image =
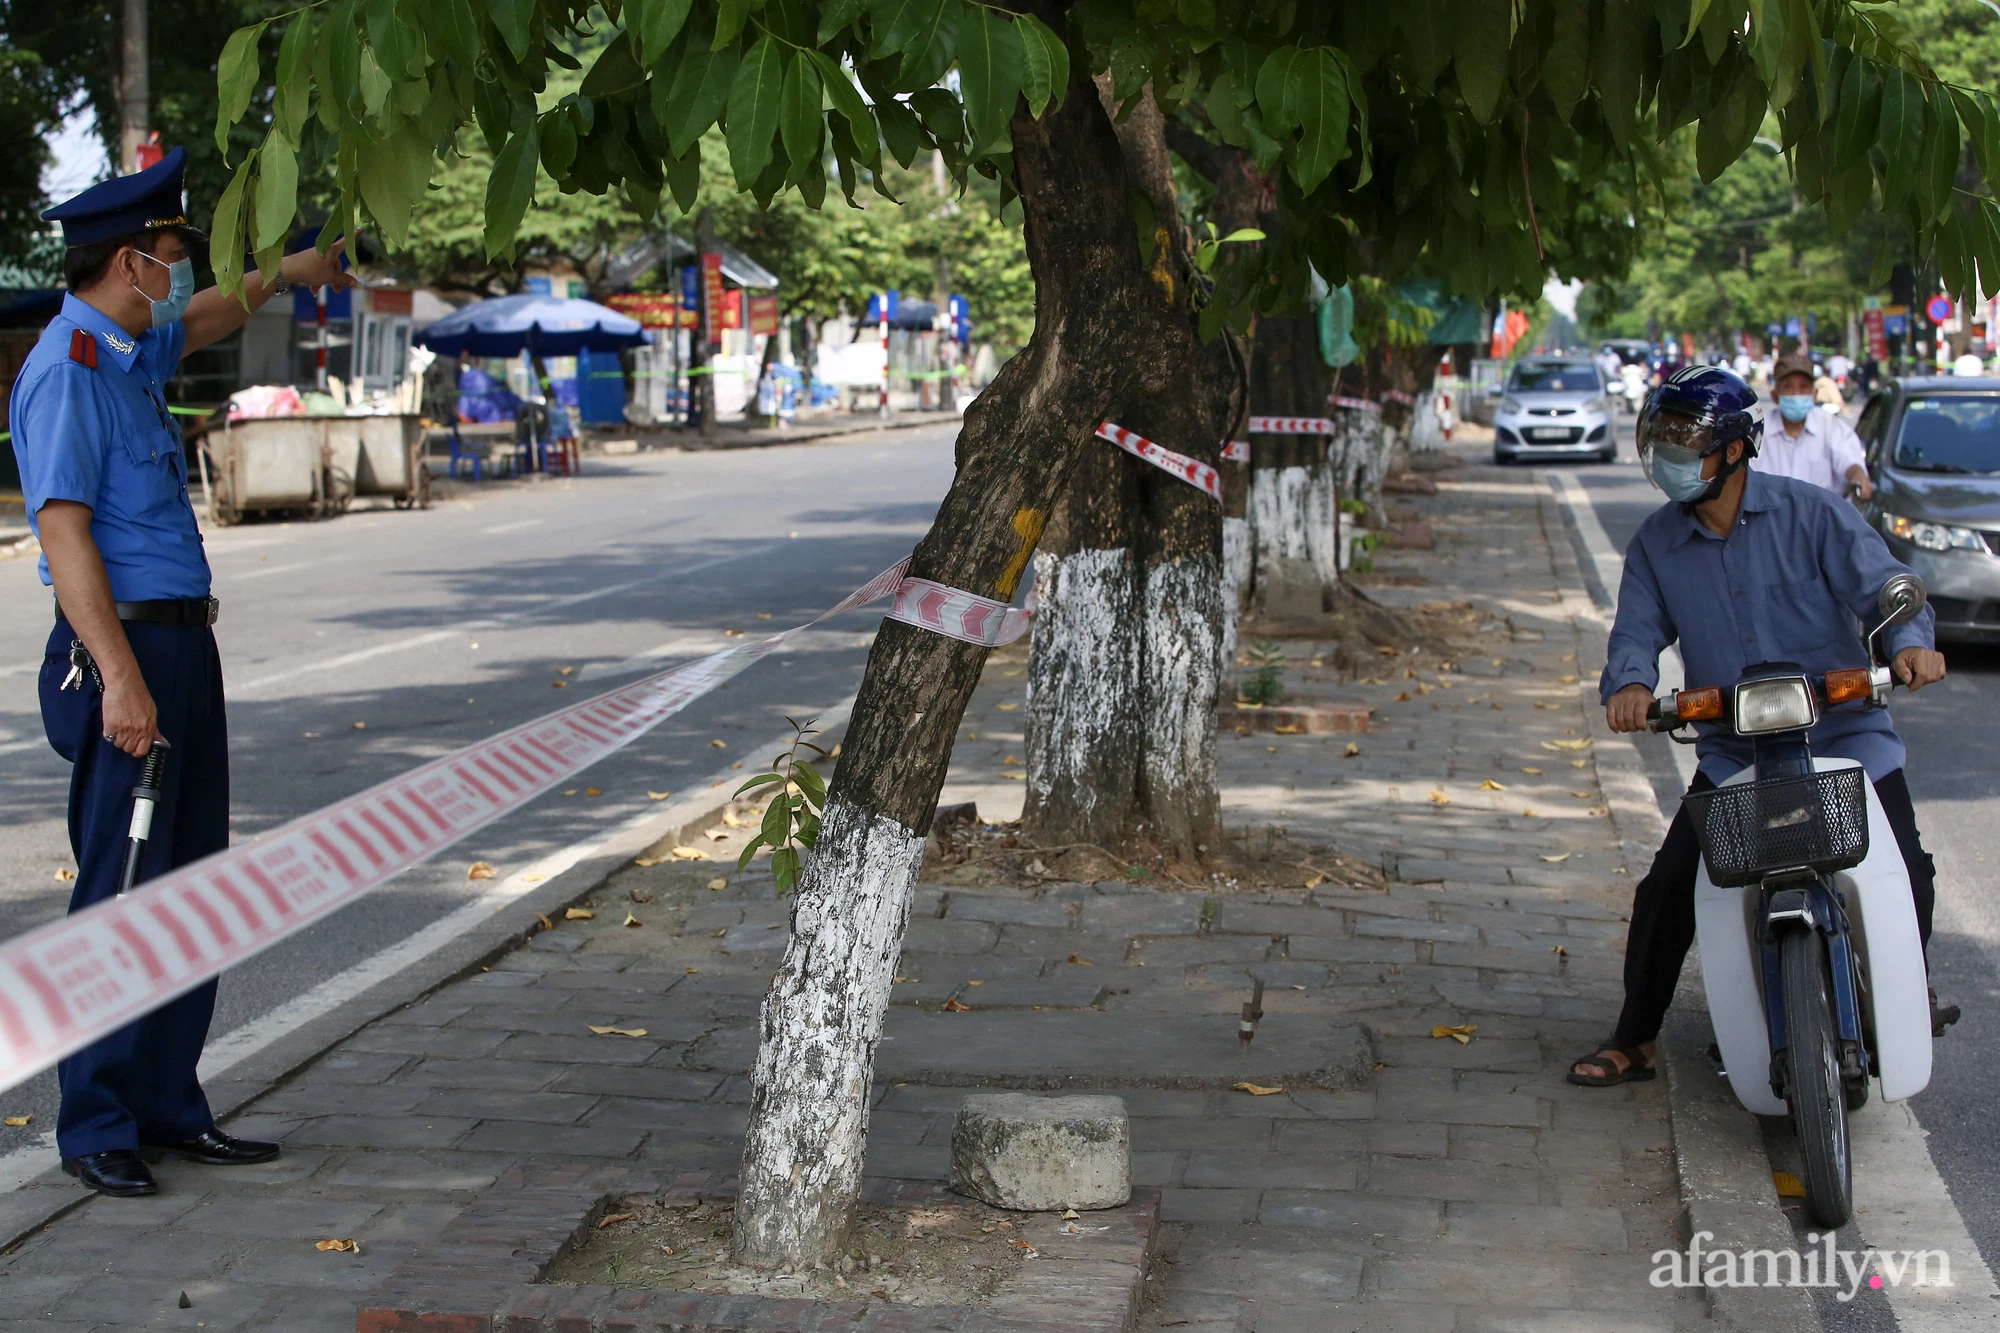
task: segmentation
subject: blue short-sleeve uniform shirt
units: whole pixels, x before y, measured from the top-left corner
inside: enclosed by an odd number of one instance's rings
[[[23,364],[11,398],[10,426],[30,522],[39,536],[39,511],[51,500],[75,501],[92,509],[91,533],[101,554],[116,601],[200,598],[210,593],[210,572],[187,486],[187,470],[180,429],[167,409],[163,386],[177,371],[186,334],[180,322],[133,337],[106,315],[72,293]],[[71,359],[77,329],[96,342],[96,368]],[[45,555],[39,567],[43,583],[52,583]]]

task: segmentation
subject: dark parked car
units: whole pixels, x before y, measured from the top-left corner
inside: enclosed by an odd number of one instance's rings
[[[1869,472],[1877,489],[1867,513],[1894,553],[1924,579],[1936,617],[1939,640],[2000,642],[2000,378],[1913,377],[1884,382],[1863,410],[1857,428],[1867,452]]]

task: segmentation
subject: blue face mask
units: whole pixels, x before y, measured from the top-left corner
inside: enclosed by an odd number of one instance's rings
[[[1805,421],[1813,405],[1813,396],[1808,395],[1781,395],[1778,399],[1780,413],[1786,421],[1796,424]]]
[[[1712,480],[1702,477],[1703,459],[1699,458],[1689,461],[1670,460],[1655,450],[1649,455],[1648,470],[1652,479],[1669,499],[1684,504],[1699,500],[1709,488]]]
[[[146,298],[150,301],[152,324],[155,329],[166,327],[182,318],[194,292],[194,281],[192,261],[185,258],[169,263],[135,249],[134,253],[169,269],[170,287],[168,296],[164,299]],[[134,289],[144,296],[148,295],[134,284]]]

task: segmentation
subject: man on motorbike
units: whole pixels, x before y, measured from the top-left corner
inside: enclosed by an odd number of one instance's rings
[[[1801,354],[1779,357],[1773,369],[1773,398],[1779,409],[1782,429],[1775,433],[1767,432],[1755,454],[1755,470],[1802,480],[1839,494],[1853,488],[1863,503],[1872,497],[1873,487],[1865,466],[1865,451],[1855,431],[1834,411],[1817,404],[1811,362]]]
[[[1637,424],[1637,443],[1646,472],[1669,500],[1645,520],[1629,545],[1599,693],[1614,732],[1643,731],[1657,684],[1659,654],[1678,641],[1689,682],[1728,684],[1750,663],[1787,660],[1815,673],[1867,663],[1856,620],[1876,620],[1875,601],[1885,581],[1905,569],[1853,507],[1822,487],[1748,467],[1764,433],[1755,391],[1727,369],[1691,366],[1653,392]],[[1655,1042],[1695,932],[1694,887],[1701,849],[1685,807],[1676,815],[1649,871],[1636,887],[1624,963],[1625,1003],[1610,1043],[1570,1065],[1569,1081],[1587,1087],[1653,1079]],[[1814,754],[1858,760],[1874,783],[1908,869],[1921,936],[1927,944],[1931,928],[1935,877],[1931,857],[1922,847],[1903,770],[1906,752],[1885,710],[1830,709],[1809,734]],[[1933,614],[1928,610],[1886,631],[1896,677],[1913,691],[1944,678],[1945,660],[1933,647]],[[1706,726],[1698,742],[1699,770],[1689,790],[1707,790],[1751,762],[1750,742],[1721,727]],[[1938,1010],[1933,998],[1934,1026],[1957,1019],[1956,1009]]]

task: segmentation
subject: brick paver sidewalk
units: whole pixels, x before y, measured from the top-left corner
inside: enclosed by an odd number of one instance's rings
[[[1257,838],[1332,847],[1386,871],[1387,885],[1197,892],[1133,882],[921,889],[881,1056],[868,1171],[879,1178],[943,1179],[952,1111],[969,1086],[1108,1087],[1128,1100],[1137,1181],[1163,1188],[1165,1231],[1144,1327],[1315,1333],[1666,1333],[1706,1319],[1699,1295],[1652,1289],[1650,1253],[1672,1245],[1676,1203],[1662,1084],[1593,1092],[1565,1085],[1563,1067],[1610,1027],[1630,877],[1602,805],[1582,707],[1593,674],[1558,587],[1537,489],[1526,474],[1467,469],[1421,505],[1439,549],[1383,562],[1425,583],[1381,590],[1382,599],[1472,601],[1480,650],[1443,672],[1423,657],[1384,658],[1382,685],[1298,684],[1378,709],[1366,736],[1224,736],[1223,777],[1228,818]],[[350,1330],[361,1296],[512,1166],[623,1160],[684,1171],[732,1169],[744,1121],[756,1009],[786,932],[766,876],[730,874],[732,831],[703,861],[628,868],[589,898],[594,918],[562,921],[517,952],[356,1034],[231,1122],[232,1131],[286,1141],[279,1164],[231,1171],[166,1165],[156,1199],[89,1201],[0,1259],[1,1327]],[[948,797],[976,795],[989,819],[1021,786],[1000,776],[1021,748],[1018,662],[996,661],[967,720]],[[1234,1018],[1255,975],[1266,981],[1266,1017],[1246,1054]],[[1241,1079],[1286,1084],[1272,1097],[1228,1090]],[[317,1251],[328,1238],[355,1238],[360,1254]],[[1438,1024],[1473,1028],[1466,1043],[1430,1035]],[[590,1024],[645,1030],[645,1037],[591,1034]]]

